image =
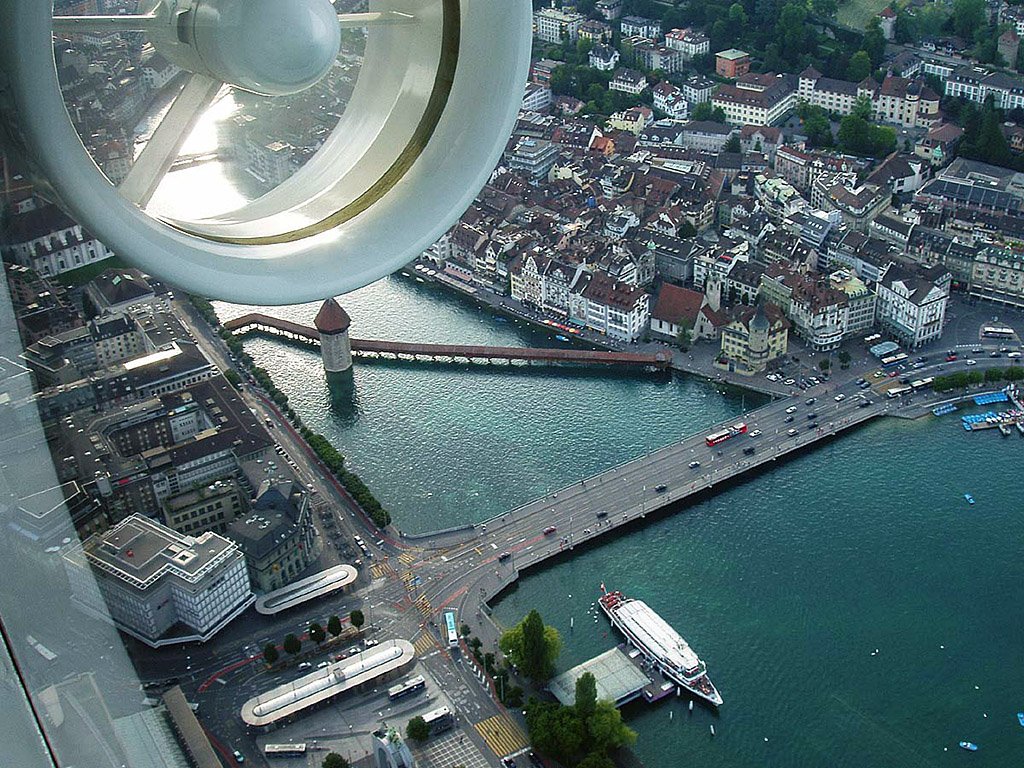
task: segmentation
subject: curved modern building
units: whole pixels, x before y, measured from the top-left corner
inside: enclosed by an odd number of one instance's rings
[[[266,594],[256,600],[256,610],[263,615],[272,615],[296,606],[309,600],[346,588],[356,580],[358,572],[354,566],[340,564]]]
[[[394,639],[344,660],[334,663],[248,700],[241,708],[241,718],[249,726],[267,728],[289,719],[300,713],[331,701],[338,695],[352,691],[357,691],[403,674],[410,669],[415,660],[415,649],[409,641]]]

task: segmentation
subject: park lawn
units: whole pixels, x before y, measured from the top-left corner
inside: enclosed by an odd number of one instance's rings
[[[836,16],[838,23],[844,26],[863,32],[871,18],[876,15],[889,5],[889,0],[850,0],[839,5]]]

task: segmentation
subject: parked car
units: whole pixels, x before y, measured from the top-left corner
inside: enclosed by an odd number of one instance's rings
[[[245,757],[241,752],[237,750],[233,750],[232,755],[234,759],[237,764],[243,764],[245,761]]]

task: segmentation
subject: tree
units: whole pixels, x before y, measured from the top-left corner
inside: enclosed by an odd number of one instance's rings
[[[986,7],[985,0],[953,0],[952,24],[955,34],[966,41],[974,41],[975,33],[981,29],[985,22],[985,13]]]
[[[836,0],[811,0],[811,7],[814,13],[819,17],[823,19],[829,19],[833,17],[837,10],[837,4]]]
[[[342,631],[342,624],[340,619],[336,614],[329,617],[327,624],[327,629],[330,634],[335,637],[339,636]]]
[[[726,118],[724,111],[719,107],[713,107],[710,102],[704,102],[695,106],[691,115],[692,119],[698,121],[710,121],[724,123]]]
[[[867,52],[863,50],[859,50],[851,56],[846,73],[847,77],[846,79],[856,83],[859,83],[869,76],[872,70],[872,63],[870,57]]]
[[[268,643],[265,647],[263,653],[264,658],[268,665],[273,665],[279,658],[279,653],[274,643]]]
[[[848,368],[851,360],[851,356],[847,350],[843,349],[838,352],[837,357],[839,361],[842,368],[844,369]]]
[[[880,28],[880,22],[876,15],[869,23],[863,39],[861,48],[867,52],[871,60],[873,66],[876,67],[880,65],[884,57],[886,42],[885,38]]]
[[[349,768],[349,763],[345,757],[337,753],[332,752],[327,754],[322,762],[322,768]]]
[[[738,3],[733,3],[729,9],[728,19],[734,30],[744,28],[747,24],[747,14],[742,4]]]
[[[613,760],[606,755],[599,752],[591,752],[578,764],[577,768],[615,768],[615,764]]]
[[[225,379],[234,387],[238,389],[242,381],[241,375],[235,369],[227,369],[224,373]]]
[[[530,741],[537,749],[563,763],[572,764],[581,757],[587,741],[585,726],[572,707],[564,707],[554,702],[541,702],[531,697],[526,708],[526,721]]]
[[[741,147],[739,135],[737,133],[733,133],[723,147],[723,152],[733,153],[737,153],[741,152]]]
[[[799,58],[806,50],[806,44],[808,39],[807,8],[805,4],[790,2],[783,7],[779,15],[775,30],[776,34],[776,39],[780,41],[781,49],[785,58],[794,65]]]
[[[293,656],[300,652],[302,645],[301,640],[293,634],[289,633],[284,639],[283,644],[283,649],[288,653]]]
[[[676,336],[676,340],[679,347],[684,351],[688,349],[691,343],[692,337],[692,323],[688,320],[684,318],[680,320],[679,325],[680,329]]]
[[[352,626],[358,630],[365,624],[365,618],[363,613],[360,609],[355,609],[350,612],[349,620]]]
[[[586,723],[596,710],[597,700],[596,678],[592,673],[586,672],[577,679],[575,687],[575,697],[574,704],[577,715]]]
[[[323,627],[319,623],[314,621],[309,624],[309,638],[319,645],[326,639],[326,633]]]
[[[818,367],[819,367],[821,371],[826,372],[830,369],[831,364],[829,358],[824,358],[819,361]]]
[[[415,716],[408,722],[406,730],[406,737],[411,740],[421,743],[425,742],[430,737],[431,729],[422,716]]]
[[[539,612],[532,610],[523,620],[502,635],[499,646],[506,657],[528,677],[536,681],[543,681],[549,678],[553,672],[555,662],[561,650],[561,639],[556,629],[543,625]]]
[[[622,722],[621,714],[611,701],[603,700],[597,703],[594,713],[587,723],[591,747],[601,751],[605,751],[632,744],[636,741],[636,733]]]

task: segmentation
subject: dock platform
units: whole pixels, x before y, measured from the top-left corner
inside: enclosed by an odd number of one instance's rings
[[[650,704],[673,694],[677,686],[665,678],[657,669],[646,663],[639,651],[624,644],[620,645],[581,664],[552,679],[548,686],[549,691],[564,705],[570,706],[574,703],[576,681],[587,672],[593,673],[596,681],[597,698],[612,700],[617,707],[641,697]]]

